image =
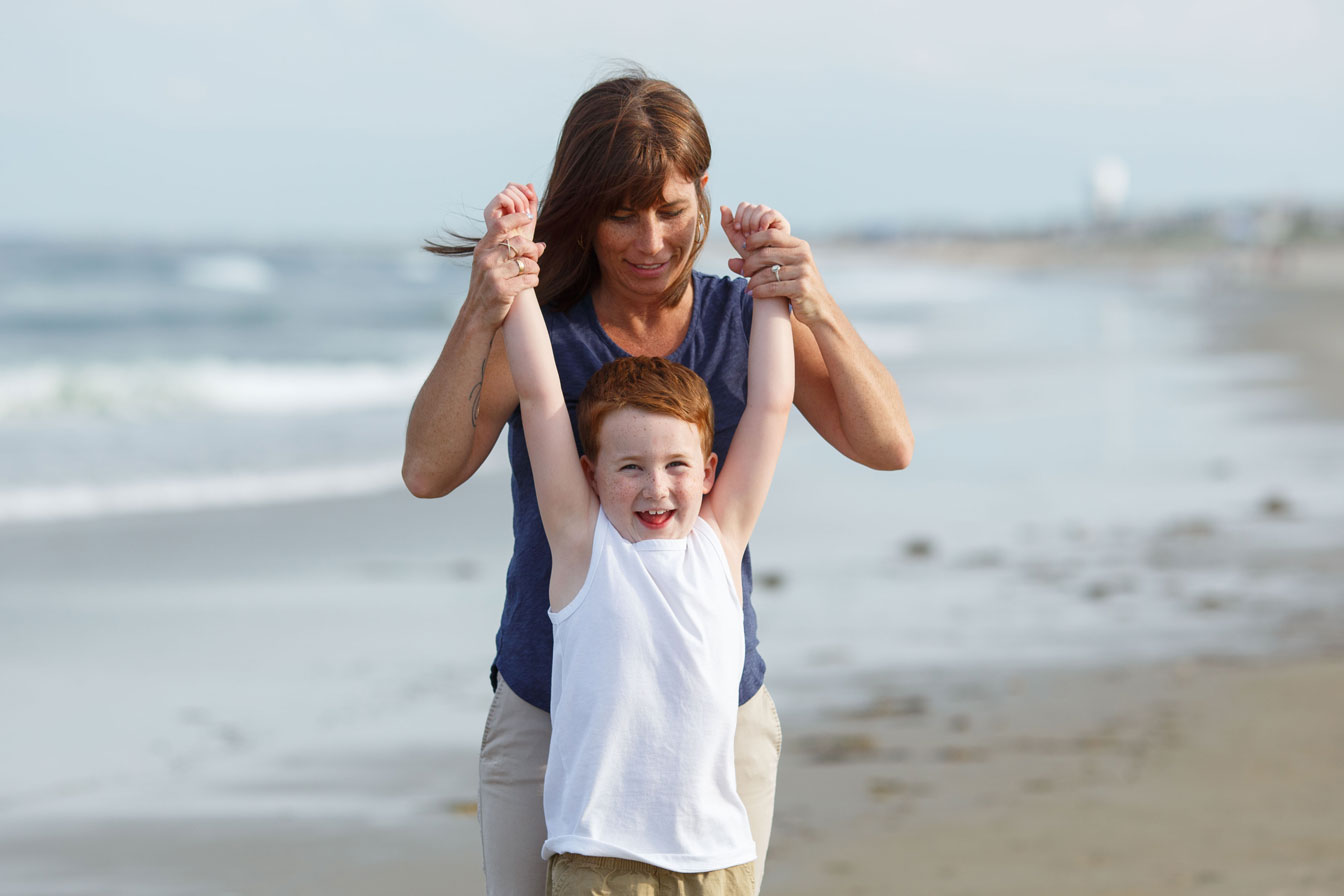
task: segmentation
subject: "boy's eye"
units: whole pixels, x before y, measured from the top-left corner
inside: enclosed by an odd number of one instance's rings
[[[639,469],[638,465],[631,463],[627,463],[619,468],[620,471],[624,471],[637,470]]]

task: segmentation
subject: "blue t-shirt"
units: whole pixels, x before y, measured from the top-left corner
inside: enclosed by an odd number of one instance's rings
[[[549,712],[553,645],[548,593],[551,556],[537,506],[534,482],[519,410],[515,410],[509,421],[508,447],[512,473],[514,552],[508,569],[506,598],[496,642],[495,667],[515,693],[534,706]],[[706,380],[715,411],[714,451],[718,454],[720,472],[728,461],[729,445],[746,404],[747,362],[752,303],[742,278],[714,277],[694,271],[691,319],[685,341],[666,358],[689,367]],[[566,311],[543,309],[577,443],[577,401],[592,374],[605,363],[629,355],[609,338],[597,320],[590,295]],[[746,658],[739,690],[739,704],[751,699],[763,683],[765,664],[758,653],[756,615],[751,602],[752,582],[749,551],[743,555],[742,575]]]

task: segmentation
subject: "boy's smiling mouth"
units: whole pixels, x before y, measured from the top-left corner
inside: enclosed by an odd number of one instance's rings
[[[642,523],[647,527],[653,529],[659,529],[667,525],[673,517],[673,510],[663,510],[661,511],[638,511],[636,514]]]

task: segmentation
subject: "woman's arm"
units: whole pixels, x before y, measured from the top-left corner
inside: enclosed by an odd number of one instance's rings
[[[911,462],[913,438],[899,389],[891,375],[863,341],[822,282],[808,244],[785,231],[770,229],[751,234],[735,246],[744,257],[729,260],[730,269],[749,278],[748,288],[756,299],[787,297],[793,307],[796,374],[795,404],[818,433],[845,456],[876,469],[903,469]],[[778,282],[771,266],[780,265]]]
[[[512,191],[524,200],[536,200],[532,185],[510,184],[487,209],[487,230],[475,249],[467,295],[440,355],[413,404],[407,429],[402,479],[413,494],[421,498],[443,497],[471,477],[488,455],[518,402],[501,341],[494,338],[517,293],[538,284],[538,260],[545,247],[530,240],[533,221],[526,212],[505,213],[498,200]]]

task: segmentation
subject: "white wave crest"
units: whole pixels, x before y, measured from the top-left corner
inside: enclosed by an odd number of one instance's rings
[[[0,492],[0,523],[25,523],[125,515],[275,504],[319,499],[365,495],[401,489],[400,458],[390,458],[376,463],[310,469],[170,478],[102,484],[79,484],[40,486]]]
[[[49,363],[0,370],[0,420],[29,420],[63,416],[85,416],[138,419],[186,412],[269,415],[317,414],[356,409],[410,407],[429,364],[397,365],[372,363],[284,364],[203,359],[177,362],[153,361],[118,363]]]
[[[186,285],[209,290],[250,294],[265,294],[273,289],[275,278],[272,268],[263,260],[253,255],[242,253],[225,253],[190,257],[181,264],[180,279]]]

